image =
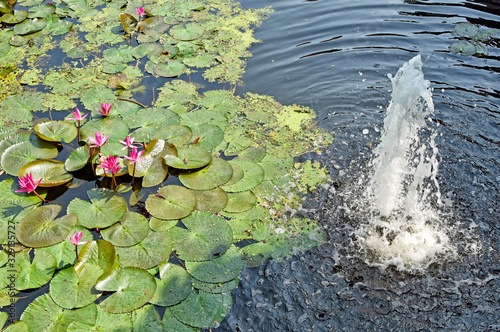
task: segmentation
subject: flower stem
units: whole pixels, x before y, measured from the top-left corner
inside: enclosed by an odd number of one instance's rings
[[[131,184],[132,185],[134,184],[134,180],[136,167],[136,163],[134,163],[134,165]]]

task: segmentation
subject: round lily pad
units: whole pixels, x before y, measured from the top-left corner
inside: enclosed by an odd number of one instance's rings
[[[144,43],[135,47],[132,52],[132,56],[133,56],[137,59],[139,59],[147,55],[152,54],[160,54],[163,52],[163,48],[160,44],[156,43]]]
[[[38,288],[45,284],[51,279],[53,274],[55,271],[57,263],[55,257],[51,254],[45,251],[35,250],[33,261],[31,261],[29,252],[33,249],[29,249],[20,252],[16,254],[15,265],[15,270],[17,270],[17,274],[15,280],[15,288],[18,290],[22,290]]]
[[[176,77],[180,75],[184,72],[185,68],[185,65],[181,62],[177,60],[169,60],[166,62],[160,62],[156,64],[155,65],[153,69],[154,73],[159,76],[164,77],[170,78],[172,77]]]
[[[175,227],[170,230],[174,243],[174,248],[177,252],[180,258],[189,261],[206,261],[216,258],[225,253],[232,243],[233,237],[232,229],[225,219],[208,212],[194,212],[182,221],[186,228]]]
[[[45,158],[48,159],[56,157],[58,153],[57,148],[52,144],[47,142],[41,143],[30,140],[14,144],[7,148],[1,157],[1,165],[5,172],[11,175],[18,176],[19,172],[23,166],[32,161]]]
[[[14,32],[19,35],[25,35],[39,31],[45,28],[47,24],[48,23],[44,20],[33,19],[31,20],[26,20],[23,22],[14,26]]]
[[[264,177],[264,171],[261,166],[253,162],[247,161],[239,161],[233,160],[229,163],[239,166],[243,171],[243,178],[236,182],[232,184],[228,184],[221,187],[223,189],[227,192],[240,192],[245,191],[251,189],[255,187],[263,181]]]
[[[156,288],[156,284],[153,276],[146,271],[138,268],[127,267],[116,270],[106,276],[101,277],[101,281],[96,284],[95,288],[102,291],[117,291],[99,304],[105,308],[108,313],[122,313],[134,310],[146,304],[154,295]]]
[[[244,172],[242,168],[235,163],[234,164],[234,160],[233,160],[229,162],[233,169],[233,174],[231,179],[225,185],[226,187],[230,187],[231,186],[242,179],[244,175]]]
[[[264,180],[273,180],[286,175],[293,166],[294,162],[293,158],[290,156],[284,158],[280,158],[270,154],[268,154],[260,161],[259,165],[263,168],[264,172]]]
[[[127,211],[119,223],[101,231],[103,239],[110,242],[116,246],[132,246],[142,241],[148,234],[149,228],[147,219],[142,215],[135,212]]]
[[[28,306],[21,316],[21,320],[25,322],[28,326],[30,331],[43,331],[50,330],[50,328],[53,324],[59,318],[62,313],[64,309],[56,304],[52,299],[49,294],[43,294],[38,297],[32,302]]]
[[[233,170],[230,164],[226,161],[220,158],[212,158],[212,162],[201,170],[184,172],[179,175],[179,179],[183,185],[191,189],[200,190],[207,190],[215,188],[228,182],[232,176]]]
[[[193,280],[193,285],[195,288],[205,292],[219,294],[226,293],[230,293],[232,290],[237,288],[240,280],[241,279],[237,278],[229,282],[219,283],[210,283],[204,282],[194,279]]]
[[[171,311],[167,308],[164,313],[162,320],[162,323],[166,331],[187,332],[197,332],[200,330],[195,328],[194,328],[182,323],[173,315]]]
[[[120,220],[124,215],[127,209],[127,204],[122,196],[106,189],[93,189],[86,192],[90,202],[77,198],[76,198],[70,202],[67,208],[67,213],[74,213],[78,218],[79,224],[88,228],[105,228],[110,226]]]
[[[220,308],[223,305],[222,294],[213,294],[200,291],[199,293],[191,292],[189,296],[184,301],[177,305],[170,308],[171,311],[176,318],[185,324],[200,328],[206,328],[213,327],[218,319],[217,314]]]
[[[456,24],[455,28],[455,32],[460,36],[471,38],[473,38],[477,37],[480,32],[478,26],[475,25],[468,22],[462,22],[464,23],[460,23]]]
[[[60,205],[45,205],[31,210],[19,223],[16,229],[16,235],[19,242],[28,247],[46,247],[64,241],[72,228],[78,222],[77,217],[73,214],[69,214],[57,219],[56,218],[62,208]]]
[[[156,309],[153,305],[146,305],[141,308],[137,309],[132,312],[133,331],[149,332],[160,331],[164,331],[163,322],[162,324],[161,319]]]
[[[1,21],[7,24],[16,24],[21,22],[27,18],[28,14],[29,13],[24,10],[15,10],[13,14],[12,13],[8,13],[2,16]]]
[[[65,170],[65,164],[60,161],[49,159],[39,159],[31,162],[23,166],[19,172],[19,177],[23,177],[31,172],[34,178],[38,179],[43,178],[39,185],[41,187],[53,187],[61,185],[68,182],[72,180],[73,176]]]
[[[209,151],[216,147],[223,141],[224,137],[224,133],[221,128],[216,125],[207,123],[198,125],[192,127],[193,135],[195,137],[200,137],[200,138],[196,145],[201,147]]]
[[[228,200],[228,197],[225,191],[220,188],[215,188],[211,190],[205,190],[201,191],[197,190],[193,190],[194,195],[196,196],[197,200],[196,211],[205,211],[215,213],[217,213],[223,210],[227,204]]]
[[[157,132],[154,137],[156,139],[168,140],[168,141],[177,146],[183,145],[189,142],[192,136],[192,132],[190,127],[183,125],[172,125],[174,126],[169,126],[162,129]]]
[[[180,186],[172,185],[171,185],[158,189],[159,197],[156,195],[150,195],[146,201],[146,208],[150,214],[157,218],[166,220],[175,219],[179,219],[187,216],[196,208],[196,198],[190,190]]]
[[[28,17],[31,18],[44,18],[48,16],[50,16],[55,13],[57,7],[53,4],[44,4],[46,5],[42,5],[31,7],[28,11]]]
[[[245,191],[243,192],[231,193],[227,193],[228,197],[228,202],[225,208],[224,207],[224,211],[234,213],[239,213],[247,211],[251,209],[257,203],[257,199],[254,193],[250,191]]]
[[[96,120],[92,120],[86,123],[81,129],[81,134],[82,140],[86,140],[88,136],[94,138],[97,131],[109,136],[109,138],[106,144],[109,142],[117,143],[129,134],[129,128],[124,121],[118,118],[110,117],[105,117],[107,118]]]
[[[169,257],[172,250],[172,242],[170,234],[167,232],[157,232],[150,230],[147,236],[141,242],[136,245],[128,247],[116,247],[117,254],[120,258],[120,265],[124,267],[135,267],[145,269],[156,267],[160,262],[168,260]]]
[[[110,242],[103,240],[97,240],[86,243],[80,251],[78,259],[74,266],[75,270],[78,274],[89,264],[98,266],[100,268],[104,271],[108,271],[114,266],[116,258],[116,251],[114,246]]]
[[[248,147],[240,153],[239,154],[234,160],[245,160],[252,161],[257,163],[259,162],[265,157],[266,153],[266,149],[264,148]]]
[[[160,157],[153,157],[152,162],[150,166],[146,171],[142,173],[143,177],[142,183],[142,187],[146,188],[155,186],[161,184],[165,179],[168,173],[168,167],[164,159]],[[132,167],[132,174],[133,172],[133,165],[129,165],[129,175]]]
[[[185,269],[177,265],[169,263],[164,263],[160,265],[160,279],[156,279],[157,288],[154,297],[149,301],[152,303],[159,306],[171,306],[179,303],[188,297],[192,290],[192,279]]]
[[[226,252],[218,258],[204,262],[186,262],[186,268],[190,275],[198,280],[204,282],[217,283],[228,282],[239,277],[245,265],[245,261],[241,252],[238,248],[232,245]]]
[[[149,222],[149,227],[153,230],[159,232],[163,232],[167,231],[178,224],[178,220],[164,220],[153,217],[152,216]]]
[[[89,161],[90,157],[86,147],[85,146],[81,146],[74,150],[66,160],[64,164],[66,171],[71,172],[79,170],[86,166]]]
[[[103,272],[101,268],[92,264],[87,264],[77,273],[73,266],[60,271],[53,279],[50,284],[50,294],[53,300],[60,306],[67,309],[71,309],[83,307],[94,302],[98,297],[99,293],[93,288],[102,272]]]
[[[169,34],[176,39],[184,41],[190,41],[196,39],[200,37],[204,34],[204,28],[198,23],[191,22],[184,25],[176,25],[171,28]]]
[[[168,166],[180,169],[191,169],[200,168],[209,164],[213,157],[205,150],[199,147],[192,145],[177,147],[177,157],[170,155],[163,156]]]

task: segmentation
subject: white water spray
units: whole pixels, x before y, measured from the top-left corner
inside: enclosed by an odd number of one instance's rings
[[[434,110],[432,96],[429,88],[430,82],[425,80],[423,75],[421,57],[417,56],[403,65],[392,80],[393,90],[391,100],[384,123],[384,130],[380,143],[375,150],[375,156],[372,162],[373,170],[365,192],[363,205],[370,211],[365,215],[369,220],[363,224],[358,233],[358,239],[366,250],[376,255],[376,264],[384,268],[393,264],[400,270],[412,271],[425,269],[431,263],[439,260],[440,256],[453,252],[439,208],[441,201],[438,183],[436,177],[438,170],[438,150],[434,140],[437,134],[426,126],[426,120]]]

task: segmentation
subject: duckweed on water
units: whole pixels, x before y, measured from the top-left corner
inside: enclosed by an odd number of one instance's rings
[[[48,4],[38,0],[21,1],[1,0],[0,69],[2,75],[0,95],[0,168],[4,174],[0,186],[0,240],[4,247],[0,254],[0,304],[7,307],[18,292],[46,287],[48,293],[28,298],[31,302],[19,318],[0,315],[1,322],[19,320],[6,329],[12,331],[132,331],[187,331],[215,326],[231,310],[231,294],[246,263],[254,266],[266,258],[287,256],[293,248],[304,248],[321,243],[322,237],[313,220],[295,217],[303,195],[328,179],[325,169],[312,161],[296,163],[294,157],[322,150],[333,138],[314,125],[315,112],[299,105],[283,106],[270,97],[250,93],[240,97],[227,90],[210,90],[200,94],[195,84],[187,82],[190,74],[200,70],[207,81],[236,85],[242,78],[249,46],[256,41],[251,27],[258,26],[271,10],[245,10],[233,1],[178,0],[165,2],[145,1],[55,0]],[[134,100],[134,94],[147,90],[141,80],[150,74],[165,82],[149,107]],[[33,194],[19,193],[16,179],[29,174],[41,181],[36,191],[49,202],[44,204]],[[127,136],[135,138],[133,145],[143,154],[126,160],[133,148],[122,145]],[[90,115],[78,122],[70,119],[76,106]],[[81,245],[74,246],[68,236],[82,231]],[[110,113],[99,111],[101,103],[111,103]],[[63,52],[65,60],[56,64],[59,52]],[[54,113],[59,120],[52,120],[53,111],[64,111],[62,116]],[[50,119],[37,121],[46,111]],[[56,201],[62,195],[69,205]],[[167,308],[161,318],[158,307]],[[139,7],[146,8],[139,19]],[[14,284],[7,278],[14,273]]]

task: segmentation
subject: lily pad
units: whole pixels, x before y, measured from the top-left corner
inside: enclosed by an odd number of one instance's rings
[[[56,6],[53,4],[47,4],[38,6],[31,7],[28,11],[28,17],[31,18],[44,18],[48,16],[50,16],[56,12]]]
[[[191,189],[200,190],[206,190],[213,189],[226,183],[231,179],[233,170],[230,164],[226,161],[220,158],[213,158],[211,163],[205,167],[199,170],[182,173],[179,175],[179,179],[183,185]]]
[[[117,246],[132,246],[142,241],[148,234],[149,228],[147,219],[142,215],[135,212],[127,211],[119,223],[101,231],[102,238]]]
[[[213,294],[200,291],[198,294],[191,292],[189,296],[184,301],[177,305],[170,308],[171,311],[175,317],[185,324],[200,328],[206,328],[213,327],[218,319],[217,314],[220,308],[223,305],[222,294]]]
[[[127,34],[131,34],[135,32],[138,22],[132,15],[125,13],[121,13],[119,16],[120,21],[122,25],[122,26]]]
[[[168,141],[177,146],[183,145],[189,142],[192,136],[192,132],[190,127],[183,125],[175,125],[169,126],[164,128],[157,131],[154,137],[156,139],[168,140]]]
[[[168,173],[168,167],[164,159],[160,157],[153,157],[152,162],[150,166],[146,171],[142,173],[143,176],[142,185],[144,188],[151,187],[161,184],[165,179]],[[133,165],[129,165],[129,175],[131,167],[133,173]]]
[[[42,182],[38,185],[41,187],[53,187],[61,185],[68,182],[72,180],[73,176],[65,170],[64,163],[60,161],[49,159],[41,159],[30,162],[23,166],[19,172],[19,177],[23,177],[31,172],[34,178],[38,179],[42,178]]]
[[[160,54],[163,52],[163,48],[160,44],[156,43],[144,43],[137,46],[133,49],[132,54],[135,58],[139,59],[147,55],[151,54],[155,55]]]
[[[35,19],[30,20],[26,20],[23,22],[14,26],[14,32],[19,35],[25,35],[33,33],[42,30],[46,27],[47,23],[45,20],[39,20],[35,18]]]
[[[47,141],[55,142],[59,142],[63,141],[68,143],[74,140],[77,134],[77,128],[72,124],[68,122],[64,121],[48,121],[46,122],[42,122],[35,125],[34,129],[37,135],[41,138]]]
[[[176,25],[171,28],[169,34],[176,39],[184,41],[189,41],[194,40],[200,37],[204,34],[204,30],[202,26],[197,23],[191,22],[184,25]]]
[[[67,309],[81,308],[94,302],[99,297],[99,293],[93,288],[102,272],[102,269],[95,265],[91,264],[87,264],[77,273],[73,266],[60,271],[53,279],[50,284],[50,294],[53,300],[60,306]]]
[[[191,169],[200,168],[209,164],[213,157],[205,150],[196,146],[190,145],[188,146],[177,147],[177,156],[169,155],[163,156],[168,166],[180,169]]]
[[[16,235],[19,242],[28,247],[46,247],[64,241],[72,228],[78,221],[76,216],[71,213],[60,218],[55,219],[63,207],[56,205],[45,205],[32,210],[22,219],[16,229]]]
[[[135,267],[144,269],[148,269],[157,266],[160,262],[168,260],[169,257],[172,250],[172,241],[169,232],[157,232],[150,230],[146,238],[136,245],[129,247],[116,247],[117,254],[120,258],[120,266],[125,267]]]
[[[229,163],[239,166],[243,171],[243,178],[236,182],[232,184],[228,184],[221,187],[223,189],[227,192],[240,192],[252,189],[262,182],[264,178],[264,171],[261,166],[255,163],[248,161],[239,161],[233,160]]]
[[[30,140],[31,141],[26,141],[15,144],[7,148],[1,157],[1,164],[3,169],[10,175],[18,176],[19,172],[23,166],[34,160],[44,158],[48,159],[56,157],[58,153],[57,148],[52,144],[47,142],[43,143],[34,142]]]
[[[284,158],[280,158],[270,154],[268,154],[260,161],[259,165],[263,168],[265,176],[264,175],[264,180],[273,180],[281,177],[287,174],[293,166],[294,162],[293,158],[290,155]]]
[[[229,282],[239,277],[245,265],[245,261],[241,252],[238,248],[233,245],[219,258],[204,262],[186,262],[186,268],[190,275],[202,282],[217,283]]]
[[[179,219],[187,216],[196,208],[196,198],[191,191],[183,187],[175,185],[170,185],[158,189],[158,192],[161,197],[157,197],[156,195],[150,195],[146,201],[146,208],[150,214],[157,218],[166,220]]]
[[[196,145],[201,147],[209,151],[216,147],[223,141],[224,137],[224,133],[221,128],[216,125],[210,124],[202,124],[192,127],[193,135],[195,137],[200,137],[200,138]]]
[[[216,188],[211,190],[202,190],[204,191],[197,190],[193,190],[193,192],[196,197],[197,201],[196,210],[199,211],[204,211],[214,213],[218,213],[224,209],[228,202],[228,197],[225,191],[220,188]]]
[[[84,323],[80,321],[75,321],[68,325],[67,332],[77,332],[100,331],[108,331],[125,332],[132,331],[133,329],[132,321],[128,313],[122,314],[118,314],[110,313],[106,312],[106,308],[99,306],[94,305],[96,309],[96,317],[93,323]]]
[[[153,217],[152,216],[149,222],[149,227],[153,230],[159,232],[163,232],[167,231],[178,224],[178,220],[164,220]]]
[[[109,117],[99,120],[92,120],[86,123],[81,129],[81,135],[82,139],[86,139],[88,137],[95,137],[95,133],[98,131],[104,134],[109,136],[108,142],[113,142],[117,143],[129,134],[129,128],[124,121],[118,118]]]
[[[150,332],[163,331],[163,325],[161,321],[160,317],[155,307],[151,305],[145,305],[143,308],[137,309],[132,312],[133,330],[135,332]]]
[[[116,251],[114,246],[110,242],[103,240],[97,240],[86,243],[80,251],[78,259],[74,266],[75,270],[78,274],[82,272],[85,267],[90,264],[98,266],[102,271],[108,271],[114,266],[116,257]]]
[[[119,269],[106,276],[101,277],[101,281],[96,284],[96,289],[104,291],[117,291],[102,302],[101,306],[105,308],[108,313],[124,313],[139,308],[148,302],[154,295],[156,288],[156,284],[153,276],[146,271],[138,268],[127,267]]]
[[[31,302],[21,316],[21,321],[24,321],[28,326],[30,331],[44,331],[49,330],[58,319],[62,313],[64,309],[56,304],[52,299],[49,294],[43,294],[35,299],[32,303]]]
[[[10,24],[16,24],[21,22],[27,18],[29,13],[24,10],[15,10],[13,14],[9,13],[3,15],[1,19],[3,23]]]
[[[170,60],[166,62],[162,62],[155,64],[153,70],[156,75],[169,78],[176,77],[180,75],[184,72],[185,68],[185,65],[181,62],[177,60]]]
[[[241,279],[237,278],[229,282],[219,283],[210,283],[199,281],[195,279],[193,279],[193,285],[195,288],[205,292],[218,294],[229,293],[233,290],[237,288],[240,280]]]
[[[156,292],[150,302],[159,306],[171,306],[179,303],[188,297],[192,290],[192,279],[185,269],[177,265],[169,263],[164,263],[160,265],[160,279],[155,279],[157,286]]]
[[[166,309],[163,316],[162,321],[164,328],[165,331],[187,332],[196,332],[200,330],[195,328],[194,328],[180,322],[172,313],[169,309]]]
[[[32,289],[40,287],[50,281],[55,271],[57,262],[53,255],[44,251],[36,250],[32,263],[30,259],[30,253],[31,249],[20,252],[16,254],[16,259],[15,268],[18,272],[15,281],[16,289],[21,290]]]
[[[257,203],[257,199],[254,193],[250,191],[246,191],[242,192],[232,193],[227,193],[228,197],[228,202],[224,210],[225,212],[238,213],[244,212],[250,210]]]
[[[479,29],[476,25],[466,22],[462,23],[459,23],[455,25],[455,31],[459,36],[471,38],[475,38],[479,33]]]
[[[174,243],[174,248],[177,252],[180,258],[189,261],[207,261],[218,257],[224,253],[231,245],[233,239],[233,235],[231,227],[223,218],[208,212],[194,212],[182,221],[186,228],[175,227],[170,230]]]
[[[67,171],[70,172],[76,171],[81,169],[87,165],[89,161],[90,157],[86,147],[85,146],[81,146],[74,150],[66,160],[64,166]]]
[[[70,202],[67,208],[67,213],[74,213],[78,218],[79,224],[89,228],[105,228],[111,226],[123,217],[127,209],[127,203],[123,197],[107,189],[93,189],[86,192],[90,202],[90,203],[81,199],[76,198]]]

